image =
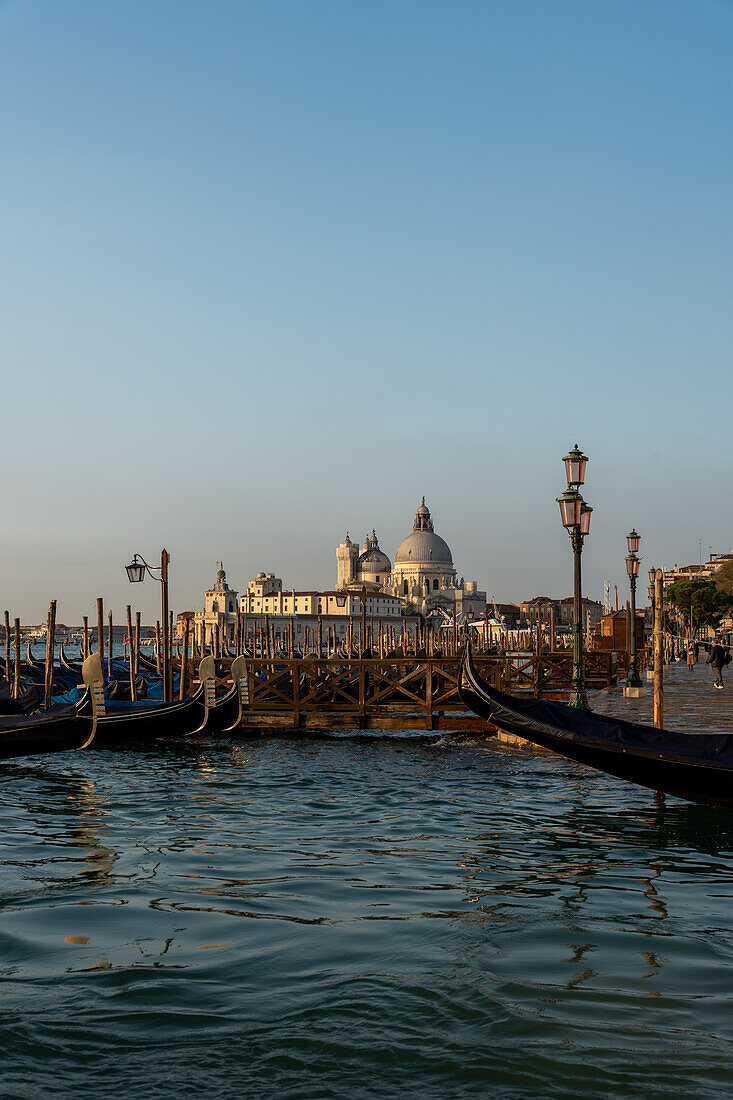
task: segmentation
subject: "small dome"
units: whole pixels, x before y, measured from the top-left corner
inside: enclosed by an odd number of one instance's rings
[[[356,566],[357,571],[372,573],[390,573],[392,566],[389,558],[381,551],[374,529],[371,536],[367,536],[362,553],[357,559]]]
[[[222,581],[226,578],[226,573],[224,569],[220,568],[217,573],[217,580]]]
[[[391,563],[389,558],[379,549],[370,549],[358,557],[356,565],[358,570],[374,573],[379,572],[391,572]]]
[[[257,575],[257,579],[265,579],[265,573],[261,571]]]

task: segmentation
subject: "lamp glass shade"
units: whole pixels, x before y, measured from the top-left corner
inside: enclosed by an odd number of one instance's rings
[[[656,568],[650,568],[648,574],[649,576],[650,586],[653,586],[655,584],[655,580]]]
[[[627,537],[627,544],[629,553],[633,554],[638,552],[640,544],[640,537],[633,528]]]
[[[145,574],[145,566],[143,562],[139,562],[136,554],[133,561],[125,567],[129,581],[132,583],[142,582]]]
[[[588,459],[578,447],[577,442],[574,448],[565,456],[563,460],[565,464],[567,481],[569,486],[578,486],[583,484],[585,479],[585,472]]]
[[[629,577],[638,577],[639,573],[640,559],[636,557],[632,552],[626,558],[627,573]]]
[[[582,501],[580,515],[580,527],[581,533],[584,537],[589,534],[591,518],[593,507]]]
[[[560,509],[562,525],[566,528],[571,528],[579,524],[581,515],[582,499],[577,490],[571,488],[565,491],[557,500]]]

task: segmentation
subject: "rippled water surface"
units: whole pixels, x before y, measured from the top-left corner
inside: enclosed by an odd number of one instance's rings
[[[320,740],[284,738],[95,751],[0,764],[2,799],[0,906],[0,1095],[5,1096],[163,1096],[392,1097],[733,1095],[733,905],[733,814],[669,800],[664,810],[644,791],[553,757],[456,739],[351,736]]]

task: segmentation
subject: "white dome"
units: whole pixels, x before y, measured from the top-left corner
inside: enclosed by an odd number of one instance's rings
[[[423,498],[421,506],[417,510],[412,533],[405,538],[400,544],[395,555],[395,563],[437,563],[453,565],[452,556],[449,548],[445,541],[434,533],[432,518]]]
[[[421,530],[413,532],[400,543],[395,556],[395,563],[440,563],[453,565],[451,552],[446,542],[432,531]]]

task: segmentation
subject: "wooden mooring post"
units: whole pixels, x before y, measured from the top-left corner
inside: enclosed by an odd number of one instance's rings
[[[9,611],[5,610],[4,614],[5,632],[5,677],[6,681],[10,682],[10,653],[11,649],[10,640],[10,620]]]
[[[190,630],[190,620],[187,616],[184,622],[184,636],[180,675],[179,696],[181,700],[185,698],[188,663],[189,640]]]
[[[50,606],[48,614],[46,636],[46,652],[44,685],[45,689],[44,700],[44,706],[47,711],[53,704],[53,679],[54,657],[56,610],[56,600],[52,600]]]
[[[21,655],[20,622],[20,618],[14,618],[14,662],[13,685],[13,697],[17,699],[19,692]]]
[[[131,605],[126,605],[127,632],[128,638],[129,670],[130,689],[132,701],[136,701],[135,666],[134,649],[134,643],[132,623]]]
[[[86,659],[89,655],[89,639],[88,616],[84,615],[83,618],[83,659]]]
[[[654,644],[654,725],[658,728],[663,728],[664,721],[663,708],[663,698],[664,694],[663,683],[664,649],[663,621],[664,615],[664,590],[663,579],[664,575],[662,569],[656,569],[655,574],[655,579]]]
[[[111,609],[108,613],[108,643],[107,666],[107,675],[110,680],[112,677],[113,644],[113,617]]]
[[[104,670],[104,623],[103,600],[100,596],[97,600],[97,630],[98,634],[97,641],[97,648],[102,666]]]

